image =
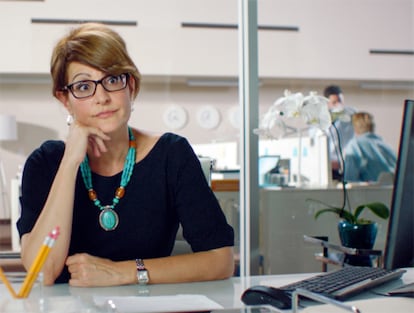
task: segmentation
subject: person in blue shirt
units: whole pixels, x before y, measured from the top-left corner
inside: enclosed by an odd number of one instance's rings
[[[370,182],[377,181],[380,173],[394,173],[396,164],[397,156],[393,149],[383,141],[383,139],[374,133],[374,123],[373,116],[366,112],[357,112],[352,117],[352,124],[354,129],[355,135],[349,142],[345,150],[345,166],[344,177],[346,182]]]

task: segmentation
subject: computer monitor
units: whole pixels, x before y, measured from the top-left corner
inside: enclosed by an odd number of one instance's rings
[[[276,182],[272,182],[272,175],[273,171],[277,170],[278,166],[279,166],[280,156],[278,155],[267,155],[263,156],[259,156],[258,162],[259,164],[258,168],[259,186],[263,187],[268,185],[277,184]],[[286,181],[287,185],[288,181]]]
[[[283,160],[289,160],[289,185],[296,186],[302,186],[326,187],[332,184],[331,168],[328,156],[328,139],[326,135],[321,132],[318,132],[313,135],[304,134],[301,140],[297,137],[291,137],[269,140],[259,139],[259,156],[274,155],[278,155]]]
[[[414,100],[405,100],[404,105],[398,159],[396,169],[389,222],[387,236],[384,258],[384,268],[391,269],[414,266]]]

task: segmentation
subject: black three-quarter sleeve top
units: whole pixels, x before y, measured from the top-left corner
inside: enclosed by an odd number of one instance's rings
[[[100,227],[98,218],[100,211],[88,197],[88,193],[79,170],[77,176],[74,202],[72,232],[69,251],[69,255],[82,252],[116,261],[162,257],[171,255],[179,223],[182,224],[184,236],[191,246],[194,252],[202,251],[234,245],[234,235],[232,227],[228,224],[217,200],[206,180],[197,157],[186,139],[175,134],[167,133],[161,137],[147,156],[142,160],[135,164],[131,178],[125,189],[125,195],[114,208],[120,218],[116,230],[106,231]],[[65,149],[65,144],[61,141],[46,141],[30,155],[25,164],[22,182],[21,216],[17,223],[20,236],[31,231],[45,203]],[[110,205],[121,180],[122,172],[110,177],[101,176],[92,172],[92,183],[102,205]],[[70,277],[66,267],[55,282],[67,282]]]

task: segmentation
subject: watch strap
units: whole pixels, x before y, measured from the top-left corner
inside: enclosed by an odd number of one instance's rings
[[[147,269],[145,268],[144,261],[141,259],[136,259],[137,277],[139,286],[140,285],[146,285],[149,281],[149,277]]]
[[[144,270],[146,270],[143,260],[144,259],[136,259],[136,263],[137,271]]]

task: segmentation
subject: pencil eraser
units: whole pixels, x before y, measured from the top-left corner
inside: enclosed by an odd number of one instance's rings
[[[56,229],[53,229],[50,235],[51,238],[56,239],[60,233],[60,229],[58,225],[57,227],[54,228]]]

